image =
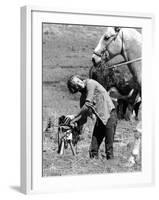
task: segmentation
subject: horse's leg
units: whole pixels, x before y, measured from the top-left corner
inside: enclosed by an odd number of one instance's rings
[[[117,111],[118,119],[123,119],[124,115],[123,110],[123,104],[124,104],[123,100],[119,99],[118,102]]]
[[[128,102],[123,100],[123,118],[125,116],[128,105]]]
[[[133,110],[133,106],[130,104],[128,104],[126,110],[125,116],[125,120],[128,120],[126,121],[131,120],[132,120]]]
[[[141,102],[141,101],[137,103],[134,105],[135,117],[135,119],[138,120],[138,114]]]

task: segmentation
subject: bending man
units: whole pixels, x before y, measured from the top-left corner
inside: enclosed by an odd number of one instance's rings
[[[86,119],[86,118],[93,113],[95,114],[97,119],[95,125],[93,132],[92,139],[89,152],[90,154],[90,158],[98,158],[98,154],[99,148],[104,138],[105,138],[105,148],[106,158],[108,159],[112,159],[113,157],[113,143],[117,122],[117,117],[115,108],[113,103],[107,92],[103,86],[96,81],[92,79],[83,79],[79,76],[78,75],[74,75],[69,78],[67,85],[69,90],[72,94],[75,93],[79,92],[81,93],[80,104],[81,109],[77,115],[76,115],[72,121],[73,122],[79,121],[78,120],[83,117]],[[84,120],[85,124],[86,120]]]

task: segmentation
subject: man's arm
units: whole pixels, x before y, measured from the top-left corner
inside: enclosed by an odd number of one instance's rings
[[[93,107],[93,100],[95,88],[95,85],[92,81],[88,80],[88,83],[87,81],[86,86],[87,96],[84,104],[80,110],[76,115],[74,119],[73,118],[72,122],[78,121],[82,116],[82,115],[86,115],[88,116],[92,110],[91,108]]]
[[[86,102],[89,102],[93,104],[94,95],[95,91],[95,85],[94,81],[90,80],[88,80],[87,84],[86,88],[87,86],[87,93]]]

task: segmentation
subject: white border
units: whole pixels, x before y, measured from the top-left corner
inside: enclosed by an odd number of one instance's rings
[[[65,10],[53,11],[51,9],[47,9],[31,7],[22,8],[22,77],[22,106],[23,110],[22,117],[22,166],[21,172],[22,182],[21,180],[22,191],[26,193],[39,192],[61,192],[61,186],[63,191],[86,190],[96,188],[102,188],[120,186],[126,186],[149,185],[153,183],[153,175],[152,170],[154,161],[153,160],[153,145],[152,120],[153,118],[152,107],[149,103],[150,97],[151,95],[152,79],[150,67],[152,64],[152,15],[141,15],[122,13],[91,12],[85,11],[84,12],[76,11],[77,13],[66,12]],[[76,24],[117,26],[136,27],[142,27],[143,31],[143,75],[142,73],[143,81],[143,121],[144,133],[142,139],[142,147],[143,151],[142,162],[143,167],[142,172],[132,173],[97,175],[74,176],[60,177],[53,177],[45,178],[41,177],[42,171],[42,151],[41,153],[42,145],[42,122],[41,116],[42,106],[42,37],[42,22]]]
[[[31,79],[32,75],[31,68],[31,9],[22,6],[21,11],[21,191],[25,193],[29,193],[31,189],[31,176],[32,178],[31,171],[31,166],[32,156],[31,152],[32,148],[31,149],[31,144],[32,138],[31,140],[32,133],[31,129],[32,119],[31,95],[32,87],[32,83]]]

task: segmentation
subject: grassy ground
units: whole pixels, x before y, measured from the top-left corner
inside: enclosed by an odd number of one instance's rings
[[[88,78],[88,73],[91,66],[92,65],[91,58],[92,53],[105,29],[106,28],[100,27],[84,26],[49,24],[44,24],[43,27],[43,97],[43,128],[45,128],[49,117],[51,116],[56,126],[57,124],[57,118],[62,115],[71,114],[76,113],[79,108],[79,94],[75,95],[71,95],[68,91],[66,84],[68,77],[73,74],[78,74]],[[93,126],[93,122],[89,119],[85,126],[79,143],[78,144],[78,153],[76,157],[72,156],[71,150],[67,149],[64,155],[61,156],[57,154],[57,129],[55,126],[53,131],[49,133],[43,132],[43,176],[55,176],[66,175],[104,173],[137,171],[141,171],[141,164],[140,162],[130,169],[126,164],[131,152],[132,145],[134,138],[134,129],[137,122],[128,122],[123,120],[118,122],[116,138],[119,141],[114,143],[114,152],[115,158],[110,161],[106,161],[104,153],[104,145],[102,144],[100,151],[100,158],[97,160],[90,160],[89,158],[88,151],[90,143]]]

